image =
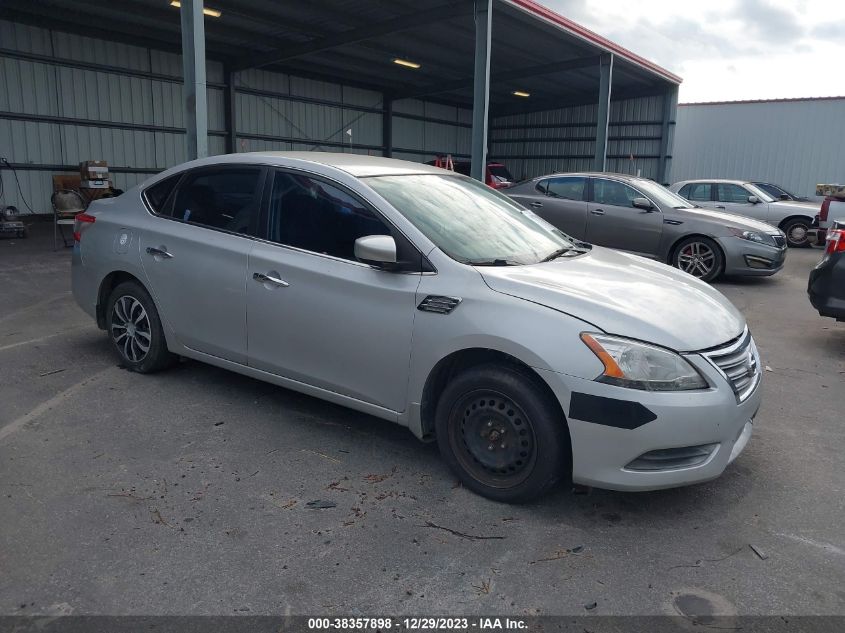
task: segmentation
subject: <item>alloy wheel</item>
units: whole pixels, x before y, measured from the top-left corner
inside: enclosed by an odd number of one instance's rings
[[[142,361],[149,351],[152,338],[149,318],[142,304],[132,296],[124,295],[115,302],[112,310],[111,329],[112,338],[124,357],[128,360],[136,363]]]
[[[706,244],[702,242],[691,242],[683,247],[678,256],[678,268],[698,278],[705,277],[711,273],[716,263],[716,256],[712,249]]]
[[[789,227],[788,238],[790,244],[798,246],[804,245],[808,240],[808,226],[802,223],[794,223]]]

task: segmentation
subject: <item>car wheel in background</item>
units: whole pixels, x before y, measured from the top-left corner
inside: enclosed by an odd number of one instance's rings
[[[179,357],[168,351],[160,319],[151,297],[139,282],[128,281],[118,285],[112,292],[107,303],[106,321],[108,334],[124,366],[131,371],[142,373],[150,373],[164,369],[177,362]]]
[[[709,282],[715,279],[722,273],[724,266],[724,257],[720,247],[711,239],[701,236],[694,236],[682,240],[675,249],[672,260],[674,266],[704,281]]]
[[[466,487],[483,496],[499,501],[515,503],[527,501],[541,495],[562,479],[571,478],[571,451],[566,421],[559,408],[548,393],[529,375],[517,367],[489,364],[467,369],[452,380],[440,396],[436,411],[436,434],[441,455]]]
[[[794,218],[783,224],[782,229],[786,235],[787,244],[791,247],[803,248],[811,246],[808,233],[812,226],[812,222],[810,219],[798,218]]]

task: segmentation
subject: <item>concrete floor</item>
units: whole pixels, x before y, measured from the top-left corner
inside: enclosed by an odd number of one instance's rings
[[[805,297],[806,274],[819,258],[819,250],[791,251],[786,269],[772,279],[723,281],[716,284],[748,317],[766,366],[763,403],[748,450],[718,481],[695,487],[651,493],[627,494],[596,490],[579,496],[562,489],[532,506],[511,507],[490,502],[459,487],[432,445],[423,445],[402,428],[289,391],[194,362],[155,376],[134,375],[118,368],[106,337],[73,302],[69,292],[69,249],[53,253],[43,225],[26,241],[0,240],[0,614],[515,614],[581,614],[595,601],[594,614],[672,614],[689,611],[749,614],[845,614],[845,388],[845,325],[817,316]],[[472,535],[502,538],[468,540],[428,523]],[[309,509],[312,500],[332,501],[336,508]]]

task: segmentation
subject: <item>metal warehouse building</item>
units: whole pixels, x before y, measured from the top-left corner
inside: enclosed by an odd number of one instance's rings
[[[591,169],[636,173],[664,182],[670,167],[679,77],[529,0],[339,0],[319,2],[276,2],[269,0],[208,0],[205,19],[193,1],[149,0],[5,0],[0,7],[0,150],[4,203],[41,213],[51,212],[52,175],[75,172],[81,160],[106,160],[116,187],[124,189],[195,154],[272,150],[322,150],[366,153],[422,161],[448,154],[459,160],[472,158],[476,177],[487,156],[505,163],[518,178],[556,171]]]
[[[813,197],[816,183],[845,183],[845,97],[818,98],[683,104],[678,108],[677,123],[671,179],[675,181],[697,178],[733,178],[773,182],[797,194]]]

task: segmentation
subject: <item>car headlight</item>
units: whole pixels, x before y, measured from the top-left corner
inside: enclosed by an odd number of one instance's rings
[[[728,227],[729,231],[736,237],[750,241],[771,246],[775,246],[776,244],[774,238],[770,235],[766,233],[751,231]]]
[[[599,359],[604,366],[604,371],[595,380],[606,383],[629,388],[653,391],[676,391],[702,389],[708,386],[707,382],[693,366],[677,353],[654,346],[619,337],[595,333],[581,333],[581,339]]]

